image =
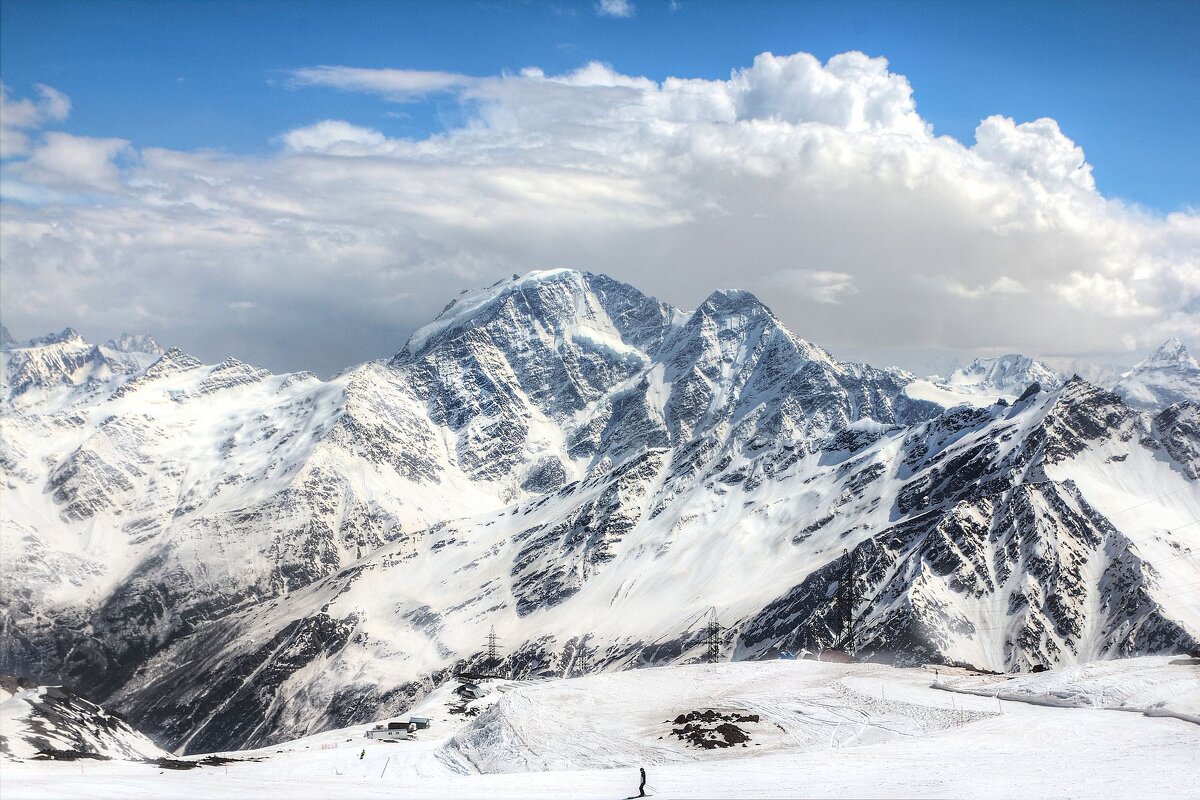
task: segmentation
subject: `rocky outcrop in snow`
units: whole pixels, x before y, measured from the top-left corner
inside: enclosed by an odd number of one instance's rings
[[[142,760],[166,757],[168,754],[118,716],[60,686],[37,686],[13,676],[0,676],[0,755],[19,759],[32,758],[45,751],[89,754],[105,758]]]

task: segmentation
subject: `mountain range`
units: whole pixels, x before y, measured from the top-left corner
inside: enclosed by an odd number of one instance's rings
[[[72,330],[20,343],[3,331],[0,433],[0,541],[6,590],[0,601],[0,671],[67,686],[119,713],[165,748],[187,753],[249,747],[401,713],[453,671],[499,669],[517,675],[567,675],[700,659],[713,640],[722,658],[753,659],[833,648],[895,663],[942,662],[1007,672],[1200,647],[1200,365],[1174,339],[1105,388],[1019,355],[979,360],[943,379],[844,361],[792,333],[751,293],[716,291],[692,312],[681,311],[603,275],[555,269],[518,276],[458,297],[390,359],[358,365],[326,381],[308,373],[277,375],[231,358],[213,366],[140,335],[92,345]],[[494,630],[503,663],[487,664],[483,642]]]

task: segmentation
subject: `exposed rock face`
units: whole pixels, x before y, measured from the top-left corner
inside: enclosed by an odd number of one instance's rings
[[[1028,359],[981,370],[995,384],[1003,378],[1013,401],[948,407],[912,394],[910,374],[841,361],[789,331],[747,292],[717,292],[687,314],[604,276],[560,270],[519,277],[461,296],[389,361],[364,364],[326,382],[307,374],[277,376],[233,359],[214,366],[133,336],[95,348],[71,332],[5,348],[0,447],[5,594],[0,604],[0,670],[66,683],[115,708],[164,745],[192,752],[255,745],[400,712],[453,668],[482,668],[481,643],[492,625],[502,639],[505,669],[558,674],[697,658],[704,650],[706,609],[719,608],[726,656],[758,658],[797,648],[848,647],[873,658],[964,662],[1000,670],[1197,647],[1200,625],[1193,585],[1200,570],[1200,426],[1195,405],[1175,404],[1151,416],[1104,389],[1039,373]],[[852,594],[853,642],[845,618]]]
[[[0,716],[3,720],[3,733],[0,737],[0,756],[22,759],[35,757],[45,751],[86,755],[92,757],[136,760],[165,757],[166,753],[121,718],[60,686],[37,686],[14,676],[0,676]]]

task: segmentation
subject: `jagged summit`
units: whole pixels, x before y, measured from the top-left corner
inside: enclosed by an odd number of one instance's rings
[[[764,304],[751,292],[738,289],[728,289],[726,290],[717,290],[711,293],[700,306],[711,311],[738,311],[746,313],[773,315],[769,308]]]
[[[1129,371],[1121,375],[1113,389],[1131,405],[1146,410],[1158,410],[1173,404],[1183,402],[1200,403],[1200,363],[1189,352],[1178,338],[1172,337],[1151,354],[1139,362]]]
[[[559,330],[577,320],[586,325],[589,315],[599,310],[617,312],[612,321],[620,328],[636,329],[647,324],[661,324],[658,320],[669,307],[650,298],[633,287],[603,275],[571,269],[539,270],[499,281],[485,288],[464,291],[447,305],[434,321],[414,332],[397,357],[416,356],[443,339],[483,326],[504,313],[537,327]]]
[[[1135,365],[1132,371],[1152,369],[1182,369],[1192,371],[1200,370],[1200,363],[1189,352],[1182,342],[1175,336],[1166,341],[1155,351]]]
[[[1007,354],[990,358],[976,358],[970,364],[955,371],[938,383],[947,389],[999,396],[1021,392],[1032,383],[1037,383],[1044,388],[1053,389],[1063,385],[1064,377],[1044,363],[1019,354]]]
[[[12,407],[29,408],[37,406],[63,407],[114,395],[125,383],[138,379],[163,355],[163,351],[149,335],[132,336],[124,334],[101,345],[89,343],[72,327],[62,331],[35,338],[27,342],[11,343],[4,347],[3,388],[0,404]]]
[[[0,341],[9,349],[20,349],[46,347],[53,345],[82,345],[91,346],[75,328],[68,327],[59,332],[50,333],[25,341],[19,341],[13,338],[7,328],[0,324]],[[112,351],[124,353],[139,353],[160,354],[162,349],[149,334],[132,335],[123,332],[120,336],[106,341],[102,346]]]
[[[120,336],[106,341],[104,346],[112,350],[124,353],[130,353],[161,354],[165,350],[148,334],[133,335],[123,332]]]
[[[30,340],[23,345],[26,347],[38,347],[56,344],[70,344],[83,343],[84,341],[81,335],[74,328],[68,327],[57,333],[50,333]]]
[[[1007,354],[1001,356],[975,359],[969,364],[954,371],[946,377],[933,376],[923,379],[913,379],[904,389],[908,396],[945,407],[962,404],[984,407],[998,401],[1011,404],[1024,394],[1028,388],[1036,384],[1042,390],[1053,390],[1062,386],[1066,380],[1063,375],[1044,363],[1020,354]]]

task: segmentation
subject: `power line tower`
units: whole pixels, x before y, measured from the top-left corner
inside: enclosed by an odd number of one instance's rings
[[[724,627],[720,625],[715,607],[710,612],[706,629],[707,663],[716,663],[720,659],[721,641],[720,634]]]
[[[579,674],[583,675],[587,674],[589,670],[588,651],[585,642],[581,640],[577,648],[577,670]]]
[[[486,641],[487,650],[486,667],[493,670],[497,668],[500,660],[499,655],[499,639],[496,634],[493,625],[489,631]]]

